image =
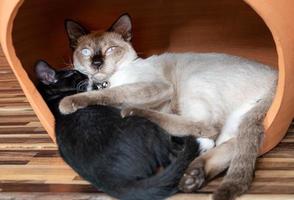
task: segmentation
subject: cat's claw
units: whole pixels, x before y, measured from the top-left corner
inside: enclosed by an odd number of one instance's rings
[[[68,96],[70,97],[66,97],[61,100],[59,105],[59,109],[62,114],[69,114],[74,112],[81,108],[83,108],[87,106],[85,99],[72,96]]]
[[[205,182],[205,173],[203,163],[199,161],[199,163],[196,158],[190,165],[181,179],[179,185],[179,189],[184,192],[188,193],[193,192],[201,188]]]
[[[121,110],[121,114],[122,118],[124,118],[128,116],[131,116],[136,115],[140,112],[138,112],[139,110],[138,108],[130,107],[126,107],[128,108],[124,108]]]

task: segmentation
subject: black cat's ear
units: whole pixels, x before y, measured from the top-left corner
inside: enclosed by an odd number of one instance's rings
[[[35,66],[35,69],[37,77],[41,82],[47,85],[49,85],[57,82],[56,73],[54,69],[46,62],[42,60],[41,60],[37,62]]]
[[[73,50],[74,49],[77,47],[77,43],[78,39],[82,36],[91,33],[88,30],[78,23],[72,20],[65,20],[65,28],[70,42],[70,46]]]
[[[129,42],[131,40],[132,36],[132,28],[131,17],[127,14],[123,14],[116,20],[108,30],[108,31],[113,32],[115,32],[121,35],[124,39],[124,40]]]

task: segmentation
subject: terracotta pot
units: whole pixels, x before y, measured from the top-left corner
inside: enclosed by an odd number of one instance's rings
[[[50,136],[54,141],[54,119],[34,85],[35,81],[33,66],[37,59],[45,59],[54,66],[64,67],[68,61],[71,55],[63,25],[64,19],[69,18],[75,19],[91,29],[105,30],[122,12],[129,12],[133,16],[134,28],[134,47],[145,56],[166,51],[187,51],[208,52],[213,51],[230,53],[258,60],[262,62],[279,67],[279,79],[277,92],[273,103],[264,122],[266,135],[262,150],[262,154],[274,147],[284,136],[288,127],[292,120],[294,111],[294,56],[294,25],[292,21],[294,4],[294,0],[247,0],[243,1],[229,0],[209,0],[205,1],[185,0],[181,1],[173,0],[151,0],[147,1],[139,0],[130,0],[126,1],[112,0],[105,1],[99,0],[91,0],[87,1],[81,0],[0,0],[0,28],[1,44],[8,61],[31,105]]]

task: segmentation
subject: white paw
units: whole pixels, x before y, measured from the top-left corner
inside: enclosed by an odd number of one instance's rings
[[[214,140],[207,138],[197,138],[196,140],[199,144],[200,152],[203,153],[211,149],[215,146],[215,144]]]

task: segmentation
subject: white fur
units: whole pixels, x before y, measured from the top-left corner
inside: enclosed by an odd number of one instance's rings
[[[237,109],[230,114],[226,120],[224,125],[219,136],[216,141],[216,145],[219,145],[225,142],[233,137],[236,137],[238,133],[238,129],[241,122],[243,118],[246,114],[249,111],[255,106],[256,102],[257,101],[252,101],[245,103]]]
[[[168,53],[157,56],[153,56],[146,59],[140,59],[118,66],[119,70],[110,78],[111,87],[113,87],[129,83],[162,81],[172,84],[177,92],[180,114],[195,121],[203,121],[212,125],[219,125],[223,126],[222,132],[216,144],[218,145],[232,137],[236,136],[238,127],[243,116],[254,106],[254,102],[269,90],[273,83],[277,78],[277,72],[268,66],[246,59],[235,56],[214,53],[200,54],[189,53],[179,54],[173,54]],[[170,68],[172,72],[170,76],[166,76],[166,68]]]
[[[111,84],[111,87],[119,86],[120,85],[134,83],[138,82],[142,82],[163,81],[156,75],[160,72],[156,68],[152,66],[152,63],[146,62],[145,63],[143,59],[139,59],[130,63],[126,62],[111,76],[109,80]]]
[[[214,141],[212,139],[204,138],[198,138],[196,139],[199,144],[199,148],[201,153],[203,153],[213,148],[215,145]]]

